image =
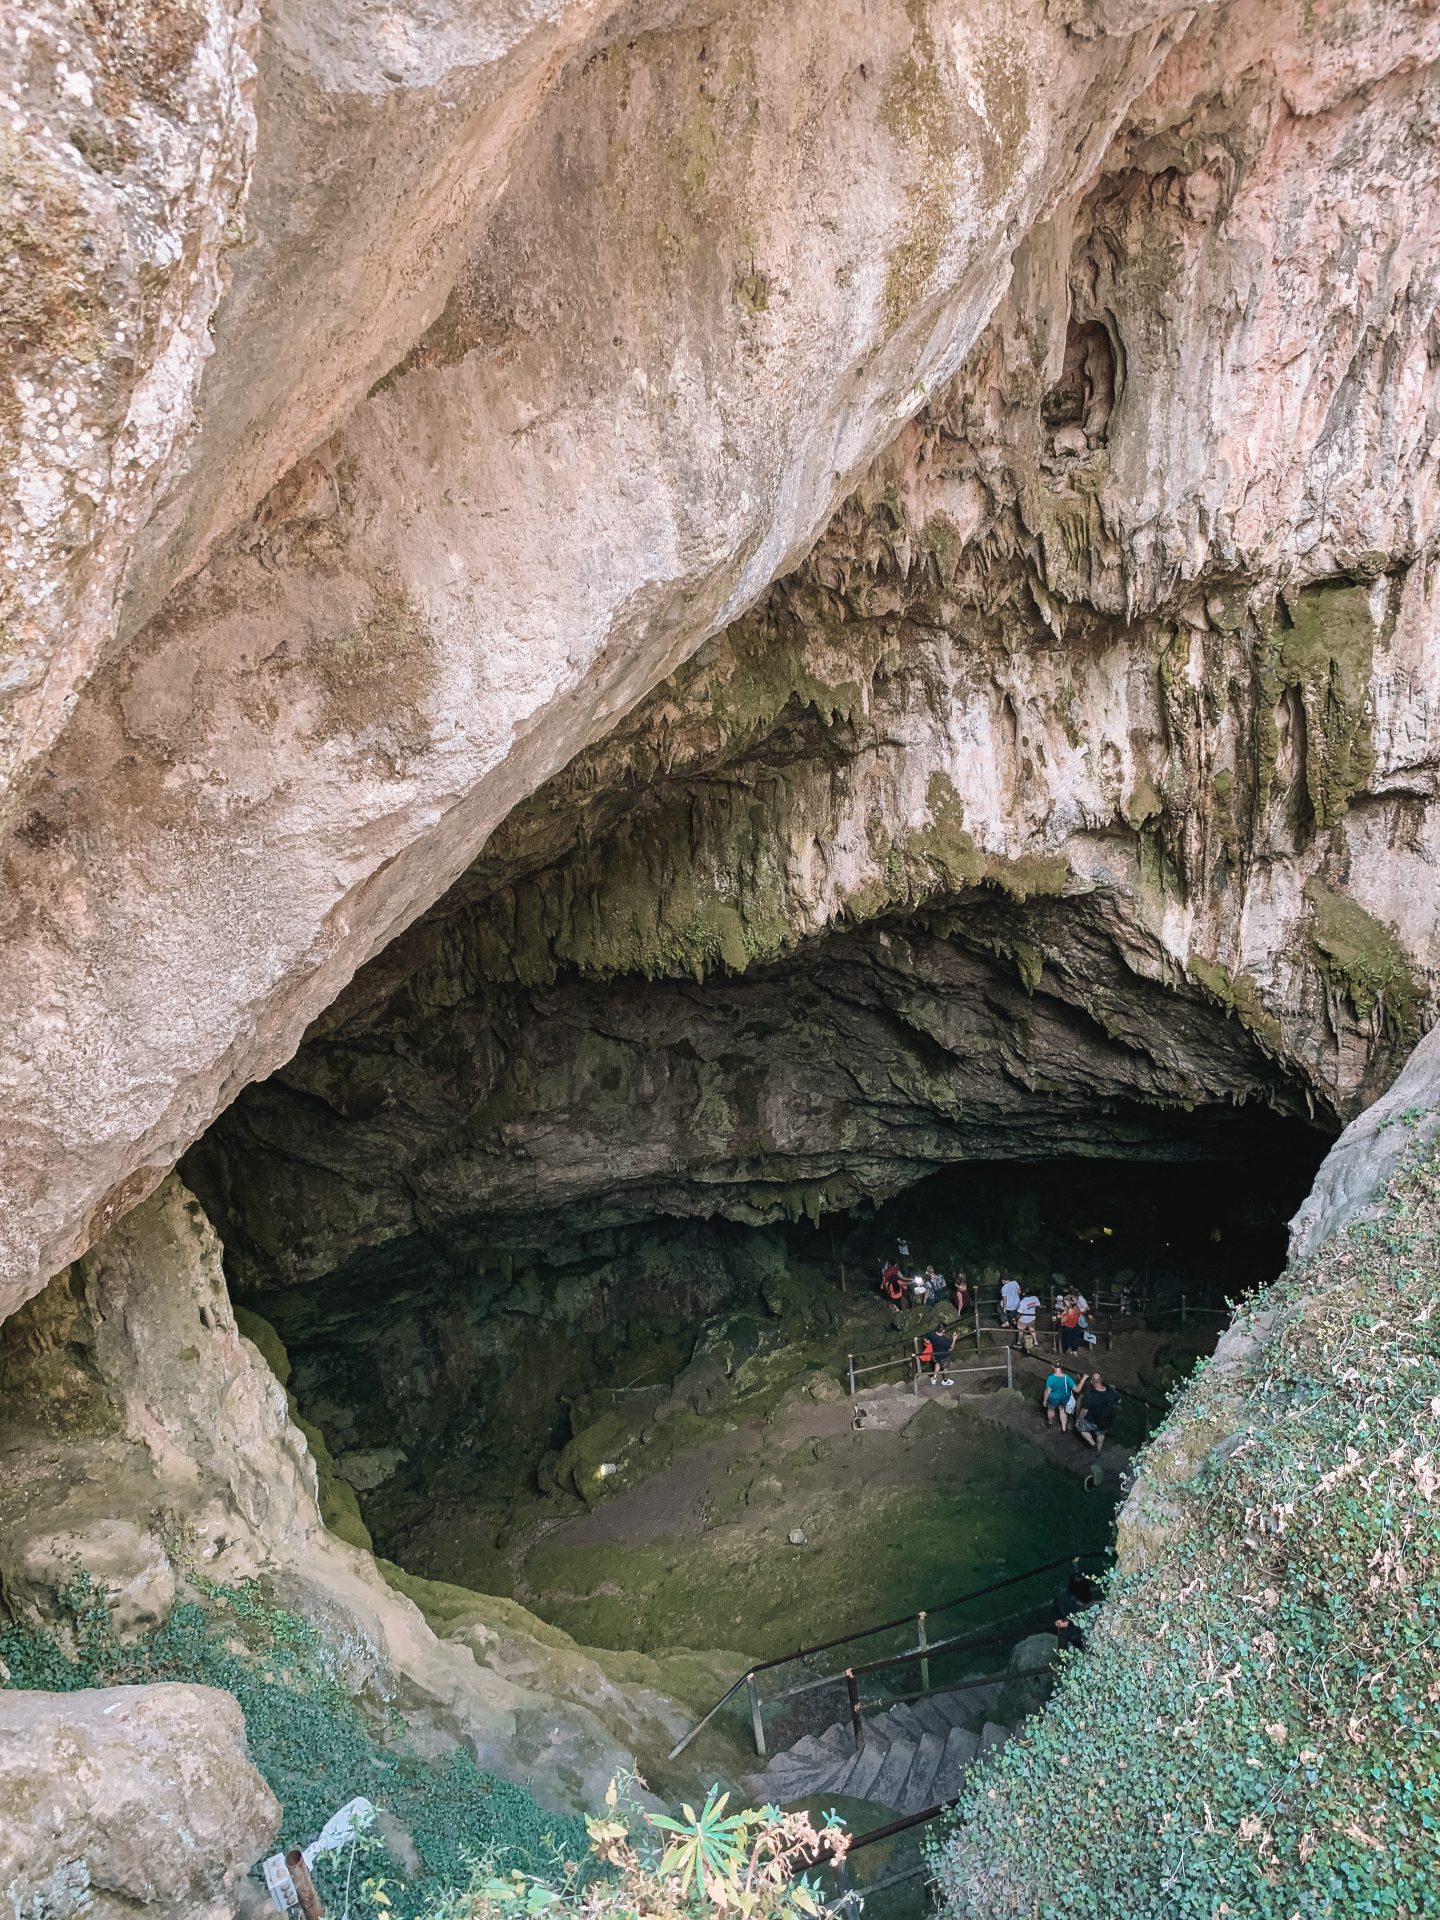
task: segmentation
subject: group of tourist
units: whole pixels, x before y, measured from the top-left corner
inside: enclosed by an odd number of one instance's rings
[[[1040,1401],[1048,1424],[1075,1433],[1098,1454],[1114,1426],[1120,1394],[1094,1369],[1076,1378],[1067,1365],[1068,1357],[1097,1342],[1089,1323],[1090,1303],[1078,1289],[1067,1288],[1058,1274],[1052,1306],[1060,1341],[1060,1356],[1045,1382]],[[904,1269],[909,1260],[909,1246],[901,1241],[896,1256],[883,1264],[880,1286],[881,1295],[897,1308],[908,1303],[930,1307],[946,1296],[947,1282],[932,1266],[910,1276]],[[1009,1276],[1000,1285],[996,1320],[1014,1332],[1013,1349],[1033,1353],[1036,1345],[1036,1322],[1041,1310],[1040,1297]],[[947,1369],[954,1347],[954,1336],[938,1323],[919,1340],[916,1351],[919,1368],[929,1374],[932,1387],[954,1386]],[[956,1307],[962,1314],[973,1300],[968,1282],[962,1274],[953,1284]]]
[[[951,1283],[930,1264],[922,1271],[906,1272],[905,1267],[910,1261],[909,1246],[901,1240],[895,1256],[882,1264],[880,1287],[881,1297],[897,1309],[908,1305],[931,1307],[948,1297],[952,1300],[957,1312],[963,1315],[971,1308],[973,1297],[967,1278],[961,1273]]]
[[[1036,1321],[1041,1308],[1039,1296],[1032,1290],[1024,1290],[1015,1278],[1007,1277],[1001,1284],[997,1308],[997,1320],[1012,1329],[1017,1337],[1011,1344],[1017,1350],[1033,1352],[1036,1345]],[[1062,1276],[1056,1275],[1059,1289],[1054,1295],[1052,1304],[1062,1353],[1078,1353],[1087,1345],[1096,1345],[1096,1336],[1089,1326],[1090,1303],[1078,1290],[1064,1289]]]

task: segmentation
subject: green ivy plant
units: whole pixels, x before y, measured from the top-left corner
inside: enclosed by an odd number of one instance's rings
[[[931,1869],[948,1915],[1065,1920],[1403,1920],[1440,1913],[1440,1168],[1434,1154],[1415,1154],[1387,1191],[1382,1218],[1346,1229],[1241,1312],[1228,1355],[1208,1362],[1141,1459],[1142,1503],[1084,1655],[1068,1659],[1050,1707],[996,1758],[973,1770],[962,1802],[931,1846]]]
[[[172,1680],[219,1687],[234,1695],[244,1714],[249,1755],[283,1807],[279,1848],[308,1843],[336,1808],[361,1793],[392,1814],[411,1836],[426,1871],[408,1883],[401,1881],[374,1834],[317,1863],[316,1879],[330,1911],[360,1920],[419,1920],[447,1890],[470,1886],[478,1858],[533,1874],[552,1871],[583,1856],[587,1837],[581,1819],[547,1812],[522,1787],[480,1770],[463,1746],[445,1759],[422,1758],[409,1748],[399,1716],[381,1709],[367,1713],[345,1684],[338,1654],[311,1622],[266,1602],[258,1588],[196,1584],[193,1597],[179,1600],[164,1625],[135,1640],[120,1640],[104,1594],[88,1576],[78,1575],[63,1596],[64,1619],[57,1630],[17,1623],[0,1633],[0,1654],[16,1687],[67,1691],[87,1687]]]

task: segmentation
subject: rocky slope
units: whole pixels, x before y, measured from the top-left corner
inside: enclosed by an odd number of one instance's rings
[[[1427,1042],[1403,1077],[1406,1106],[1357,1120],[1330,1157],[1297,1229],[1296,1256],[1281,1282],[1251,1302],[1144,1454],[1119,1528],[1118,1569],[1082,1659],[1067,1670],[1048,1712],[968,1784],[953,1824],[931,1853],[944,1913],[952,1915],[1171,1916],[1423,1912],[1434,1867],[1434,1680],[1428,1603],[1440,1552],[1434,1377],[1440,1208],[1437,1051]],[[1078,1825],[1048,1817],[1057,1797],[1088,1809]]]
[[[399,1707],[440,1751],[462,1742],[481,1765],[532,1784],[548,1803],[594,1805],[615,1770],[664,1752],[688,1722],[667,1689],[704,1703],[718,1687],[715,1661],[617,1656],[613,1671],[508,1602],[441,1594],[447,1638],[438,1640],[414,1603],[382,1579],[370,1554],[322,1525],[316,1464],[333,1471],[317,1435],[312,1449],[290,1418],[282,1385],[236,1325],[221,1272],[219,1246],[197,1202],[172,1178],[101,1245],[0,1328],[0,1584],[9,1619],[64,1620],[66,1590],[80,1568],[101,1586],[118,1632],[131,1636],[163,1625],[182,1592],[261,1579],[282,1604],[318,1621],[342,1653],[348,1687],[378,1710]]]
[[[982,860],[1061,859],[1129,806],[1189,885],[1165,903],[1151,973],[1181,961],[1252,975],[1300,928],[1305,883],[1344,893],[1430,967],[1413,882],[1433,858],[1426,551],[1433,489],[1433,13],[1418,5],[1175,8],[1117,0],[1004,9],[886,0],[834,31],[833,10],[632,4],[510,9],[464,33],[444,10],[403,33],[348,14],[200,10],[164,42],[170,115],[193,129],[229,86],[228,144],[170,142],[175,184],[157,234],[140,221],[138,97],[63,48],[49,13],[14,50],[22,129],[71,199],[29,208],[14,259],[48,261],[59,305],[117,314],[112,331],[7,335],[27,447],[65,449],[72,364],[94,367],[105,405],[75,431],[99,474],[136,419],[159,420],[143,478],[103,524],[36,508],[67,584],[24,571],[4,917],[5,1299],[16,1302],[149,1189],[240,1086],[278,1064],[355,970],[469,866],[498,822],[799,557],[881,446],[965,369],[900,449],[895,564],[932,568],[1019,670],[908,762],[880,841],[955,825],[946,778]],[[1027,748],[1025,660],[1103,655],[1107,635],[1157,690],[1165,760],[1136,764],[1119,657],[1071,696]],[[74,223],[82,191],[110,210],[138,286],[147,243],[175,267],[173,326],[163,300],[103,299]],[[1248,833],[1244,809],[1260,820],[1258,873],[1206,915],[1213,845]],[[1342,967],[1373,966],[1375,931],[1334,908],[1322,939]],[[1355,1048],[1322,1074],[1348,1099],[1367,1071]],[[174,335],[162,419],[145,383]],[[872,862],[842,858],[828,904]],[[820,880],[797,931],[829,910]]]

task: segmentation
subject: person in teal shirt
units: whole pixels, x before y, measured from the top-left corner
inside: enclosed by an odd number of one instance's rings
[[[1062,1432],[1068,1431],[1068,1423],[1075,1406],[1076,1381],[1066,1372],[1058,1367],[1046,1378],[1042,1402],[1048,1425],[1054,1425],[1057,1418]]]

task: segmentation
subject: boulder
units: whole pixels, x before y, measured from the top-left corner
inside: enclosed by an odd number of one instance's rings
[[[281,1808],[247,1756],[242,1712],[232,1696],[208,1687],[163,1684],[54,1693],[0,1690],[0,1903],[8,1913],[52,1920],[83,1914],[94,1920],[133,1920],[137,1913],[186,1920],[218,1920],[233,1913],[237,1884],[278,1833]]]

